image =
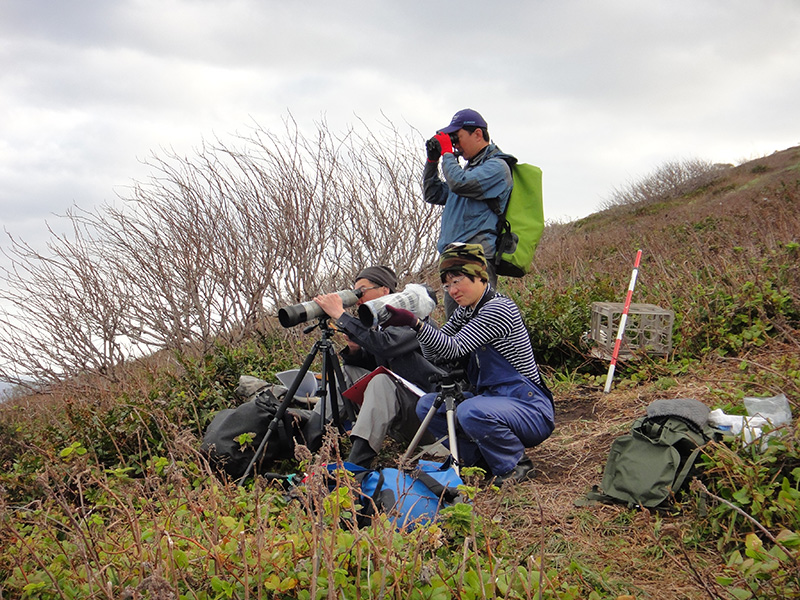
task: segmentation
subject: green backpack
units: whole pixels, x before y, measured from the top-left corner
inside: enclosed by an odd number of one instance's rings
[[[685,487],[698,470],[696,462],[704,445],[717,437],[716,431],[708,425],[708,407],[696,400],[690,399],[656,400],[647,407],[647,415],[635,420],[630,433],[619,437],[612,444],[604,471],[600,491],[595,485],[586,497],[590,500],[612,503],[626,503],[629,507],[639,506],[647,508],[669,509],[675,496]]]
[[[513,277],[522,277],[529,272],[535,251],[544,229],[542,182],[542,170],[538,167],[530,164],[516,163],[514,158],[507,161],[511,169],[513,178],[513,188],[504,213],[500,210],[498,201],[489,204],[499,217],[497,235],[496,268],[498,275]]]

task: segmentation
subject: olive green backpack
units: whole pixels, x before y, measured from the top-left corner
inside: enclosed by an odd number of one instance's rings
[[[709,408],[695,399],[672,399],[668,400],[656,400],[647,407],[647,414],[634,422],[630,433],[619,437],[612,444],[606,464],[600,489],[595,486],[585,497],[590,500],[611,503],[624,503],[631,507],[668,509],[672,506],[675,496],[685,488],[698,471],[697,460],[704,445],[719,435],[708,423]]]

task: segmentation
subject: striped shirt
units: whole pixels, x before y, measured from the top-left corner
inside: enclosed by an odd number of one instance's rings
[[[419,330],[418,338],[425,357],[430,360],[436,358],[451,360],[467,355],[486,343],[493,347],[519,373],[537,384],[541,384],[541,380],[528,333],[517,305],[508,297],[498,293],[478,309],[478,314],[474,316],[475,308],[458,306],[445,325],[439,330],[427,323]]]

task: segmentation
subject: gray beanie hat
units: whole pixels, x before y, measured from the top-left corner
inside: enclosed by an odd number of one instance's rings
[[[356,276],[355,281],[362,279],[367,279],[379,285],[387,287],[392,294],[396,291],[397,280],[395,272],[390,268],[386,266],[371,266],[364,269]]]

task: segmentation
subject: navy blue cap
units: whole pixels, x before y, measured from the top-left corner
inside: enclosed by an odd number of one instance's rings
[[[465,126],[479,127],[485,130],[487,127],[487,123],[477,111],[470,109],[462,109],[455,114],[452,119],[450,125],[440,130],[440,132],[449,134],[457,131]]]

